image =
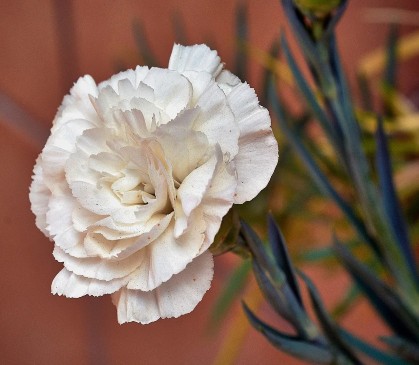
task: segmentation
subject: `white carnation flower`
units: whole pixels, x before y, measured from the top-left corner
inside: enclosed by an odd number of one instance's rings
[[[38,228],[54,242],[54,257],[65,265],[52,282],[52,293],[71,297],[112,295],[120,323],[132,321],[146,324],[160,318],[175,317],[191,312],[208,289],[213,276],[213,258],[208,250],[220,226],[222,219],[232,206],[253,199],[267,184],[277,163],[278,147],[271,130],[269,114],[260,104],[252,88],[224,69],[217,54],[204,45],[188,47],[175,45],[167,69],[140,67],[120,73],[97,85],[90,75],[80,78],[65,98],[53,123],[50,136],[36,163],[30,194],[30,199]]]

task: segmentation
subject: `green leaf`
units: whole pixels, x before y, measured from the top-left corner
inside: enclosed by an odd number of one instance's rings
[[[359,73],[356,78],[358,85],[358,86],[360,93],[360,101],[363,109],[368,112],[374,112],[373,99],[369,82],[365,75],[361,73]]]
[[[188,40],[184,19],[180,12],[176,11],[173,15],[172,17],[172,21],[174,33],[174,39],[176,43],[182,44],[184,45],[189,43]]]
[[[314,310],[319,321],[322,327],[324,332],[329,340],[336,348],[340,353],[348,359],[354,364],[361,365],[360,361],[340,336],[336,325],[330,317],[327,312],[314,285],[308,277],[303,273],[299,272],[300,277],[303,279],[307,286]]]
[[[286,17],[291,25],[295,35],[296,35],[299,44],[303,51],[305,55],[310,61],[312,64],[317,65],[318,63],[319,57],[317,49],[314,43],[309,34],[306,30],[302,21],[301,14],[298,10],[294,5],[292,0],[282,0],[283,9],[284,9]]]
[[[298,87],[308,106],[324,131],[330,140],[336,148],[342,148],[342,140],[340,136],[331,128],[330,122],[327,115],[322,108],[318,102],[317,98],[302,74],[289,48],[288,43],[284,35],[281,35],[281,43],[284,54],[285,57]]]
[[[363,353],[372,359],[379,363],[383,365],[410,365],[398,357],[386,353],[382,351],[362,340],[358,337],[354,335],[340,327],[339,332],[342,338],[350,345],[354,348]]]
[[[256,233],[252,229],[245,221],[241,220],[241,234],[243,238],[254,258],[262,268],[270,273],[270,274],[276,282],[281,283],[285,282],[285,278],[282,272],[272,265],[272,261],[270,257],[266,251],[263,243]]]
[[[263,72],[262,93],[260,99],[260,104],[263,105],[267,105],[268,101],[268,91],[269,85],[272,75],[272,71],[270,68],[266,67],[265,68]],[[276,39],[272,42],[269,52],[270,57],[274,60],[278,58],[280,51],[280,40]],[[281,159],[278,161],[281,162]]]
[[[247,68],[247,52],[244,52],[243,45],[246,44],[248,37],[248,29],[247,8],[247,4],[244,2],[240,2],[236,10],[236,37],[238,44],[237,49],[235,53],[236,57],[235,64],[235,74],[242,80],[246,80]]]
[[[418,320],[400,300],[394,292],[372,272],[363,264],[354,258],[347,248],[338,242],[335,236],[334,245],[335,251],[338,257],[346,269],[351,275],[354,281],[356,282],[385,322],[390,326],[394,332],[404,338],[414,341],[419,341],[419,325]]]
[[[390,88],[390,90],[394,90],[396,87],[397,63],[397,51],[398,35],[398,31],[396,27],[392,25],[388,39],[387,53],[386,66],[384,73],[384,83],[386,88]]]
[[[242,237],[252,253],[254,259],[253,265],[255,276],[262,291],[268,301],[274,310],[292,324],[298,333],[305,339],[313,339],[318,338],[319,334],[317,329],[310,320],[288,284],[284,272],[276,265],[272,256],[267,251],[265,246],[253,230],[243,221],[241,222],[242,232]]]
[[[418,275],[416,267],[415,257],[411,247],[406,225],[397,196],[394,184],[391,164],[391,160],[388,148],[388,142],[383,127],[382,120],[379,118],[375,137],[377,145],[376,162],[380,186],[380,190],[386,217],[396,239],[396,241],[413,276],[418,283]]]
[[[311,339],[318,335],[317,331],[313,331],[313,327],[304,310],[296,298],[293,292],[287,282],[279,283],[273,282],[271,278],[267,272],[263,270],[255,259],[253,263],[254,272],[260,289],[271,306],[280,316],[291,324],[302,338]]]
[[[299,304],[303,307],[303,303],[300,291],[294,270],[291,262],[289,256],[286,246],[284,238],[282,234],[274,220],[274,219],[270,213],[268,216],[268,224],[269,240],[274,258],[277,264],[285,274],[287,282]]]
[[[376,242],[369,234],[364,224],[355,214],[350,206],[339,194],[333,187],[318,166],[302,142],[288,125],[286,116],[282,107],[281,102],[278,98],[273,82],[271,82],[268,95],[270,104],[277,116],[277,119],[280,126],[288,141],[294,148],[305,165],[313,179],[323,194],[327,196],[333,200],[345,215],[357,231],[360,237],[367,242],[376,254],[380,256],[380,251]]]
[[[246,315],[253,327],[264,335],[275,347],[296,357],[306,361],[313,362],[317,364],[332,364],[333,356],[327,347],[318,343],[311,343],[292,336],[287,335],[276,330],[262,321],[243,303],[243,307]]]
[[[334,307],[331,312],[336,321],[339,318],[346,314],[360,296],[360,291],[357,285],[351,285],[347,290],[344,296]]]
[[[326,36],[331,34],[334,31],[337,24],[345,12],[349,2],[348,0],[341,0],[339,6],[336,10],[332,17],[332,18],[328,23],[325,33]]]
[[[144,63],[148,66],[158,66],[157,60],[150,48],[149,44],[144,28],[143,23],[136,19],[133,22],[132,26],[134,38],[136,42],[140,55],[142,58]]]
[[[385,337],[380,337],[380,339],[393,349],[399,356],[414,364],[419,364],[419,344],[410,342],[402,338],[395,336],[387,336]]]
[[[287,40],[283,34],[281,36],[281,45],[284,52],[285,59],[286,59],[296,83],[302,95],[305,99],[308,106],[315,116],[331,142],[341,143],[341,141],[336,139],[337,137],[332,129],[331,129],[329,120],[326,114],[323,109],[320,105],[315,94],[311,89],[308,83],[305,79],[298,66],[292,54],[288,44]]]

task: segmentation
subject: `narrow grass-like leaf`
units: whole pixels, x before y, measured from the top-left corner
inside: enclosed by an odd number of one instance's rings
[[[265,249],[263,243],[258,236],[252,229],[245,221],[241,220],[241,234],[243,237],[245,242],[248,246],[252,254],[262,268],[268,271],[273,268],[272,262]],[[283,274],[277,269],[275,273],[271,273],[269,274],[276,276],[274,279],[281,283],[285,282],[285,278]]]
[[[299,255],[298,255],[297,259],[302,261],[311,263],[334,259],[335,257],[333,250],[331,247],[320,247],[322,248],[317,248],[305,250]]]
[[[247,66],[247,52],[244,52],[243,45],[247,43],[248,35],[247,4],[243,1],[239,3],[236,9],[236,32],[237,48],[235,53],[236,57],[235,64],[235,74],[242,80],[246,80]]]
[[[340,137],[335,132],[331,127],[330,123],[327,116],[322,108],[319,103],[317,98],[305,79],[300,70],[289,48],[288,43],[284,35],[282,33],[281,39],[281,43],[284,54],[285,57],[299,89],[301,93],[305,99],[308,106],[326,134],[335,147],[342,148],[342,141]]]
[[[266,250],[265,246],[253,230],[243,220],[241,223],[241,233],[244,240],[248,246],[254,258],[253,262],[254,272],[260,287],[265,296],[273,308],[282,316],[293,324],[297,332],[305,339],[311,340],[319,337],[318,330],[310,320],[288,284],[284,273],[275,263],[273,258]]]
[[[357,78],[358,87],[360,92],[360,102],[362,106],[362,108],[366,110],[368,112],[373,112],[374,108],[373,103],[373,99],[368,79],[367,78],[364,74],[360,73],[358,73]]]
[[[327,36],[331,34],[335,29],[337,24],[341,18],[345,11],[348,5],[348,0],[341,0],[339,7],[336,9],[331,19],[327,25],[325,32],[325,36]]]
[[[285,281],[282,283],[277,283],[277,285],[271,282],[269,275],[265,270],[264,271],[255,259],[253,265],[254,273],[260,288],[265,297],[272,307],[278,314],[280,316],[292,324],[300,329],[297,331],[301,334],[301,327],[295,319],[290,311],[289,304],[289,299],[285,293],[286,287],[287,285]],[[295,302],[292,297],[290,301]]]
[[[299,272],[300,277],[303,279],[307,286],[314,310],[319,321],[322,327],[324,332],[329,340],[336,348],[340,352],[354,364],[357,365],[361,365],[360,361],[352,351],[348,345],[344,342],[340,336],[335,323],[332,320],[328,314],[320,298],[320,296],[311,280],[303,273]]]
[[[341,336],[350,346],[366,355],[380,364],[385,365],[409,365],[408,363],[396,356],[388,354],[382,351],[362,340],[358,337],[354,335],[340,327],[339,332]]]
[[[402,337],[412,341],[419,341],[419,324],[414,315],[410,313],[409,309],[404,305],[391,289],[363,264],[354,258],[350,252],[335,238],[334,243],[334,247],[337,255],[346,269],[351,275],[354,281],[355,281],[385,322],[390,326],[395,333]]]
[[[259,286],[270,305],[280,316],[292,325],[300,337],[306,340],[312,340],[319,337],[319,334],[317,329],[309,319],[303,308],[297,300],[292,290],[286,281],[280,283],[273,281],[270,275],[254,259],[253,264],[254,272]]]
[[[377,145],[376,159],[376,163],[379,179],[382,200],[388,222],[391,227],[397,242],[406,262],[409,267],[414,278],[418,280],[415,260],[408,235],[406,224],[402,214],[401,208],[397,197],[394,184],[387,138],[384,131],[381,119],[379,118],[375,137]]]
[[[276,114],[280,126],[288,141],[294,148],[305,165],[313,179],[321,191],[327,196],[333,200],[345,215],[355,228],[362,239],[366,241],[377,255],[381,257],[381,254],[378,246],[374,239],[370,236],[364,224],[355,214],[350,206],[339,194],[333,187],[325,176],[300,140],[289,127],[287,122],[287,118],[276,93],[274,84],[271,82],[268,95],[270,104]]]
[[[253,327],[260,332],[277,348],[294,356],[303,360],[318,364],[323,364],[327,365],[333,363],[333,356],[329,349],[323,345],[302,340],[297,337],[287,335],[276,330],[262,321],[243,303],[243,307],[246,315]]]
[[[132,23],[133,34],[141,57],[146,65],[150,66],[158,66],[157,60],[150,48],[149,44],[144,28],[143,23],[136,19]]]
[[[392,336],[388,337],[379,337],[384,342],[390,347],[401,357],[414,364],[419,364],[419,344],[410,342],[406,340],[396,336]]]
[[[361,148],[360,136],[361,136],[361,131],[355,117],[350,91],[348,85],[342,65],[339,54],[335,35],[333,34],[330,38],[329,42],[330,62],[331,67],[337,88],[340,104],[343,109],[344,115],[336,115],[340,120],[342,131],[346,134],[347,142],[357,143],[357,145],[350,145],[351,150],[358,147]],[[344,124],[345,122],[347,124],[346,129]],[[360,148],[359,153],[363,153]]]
[[[354,305],[356,301],[360,296],[360,291],[357,285],[351,285],[349,289],[348,288],[344,296],[333,308],[331,312],[331,313],[335,320],[339,319],[341,317],[348,312],[350,308]]]
[[[302,16],[299,11],[295,6],[292,0],[282,0],[283,9],[284,9],[286,17],[291,25],[294,32],[305,55],[310,61],[314,65],[318,65],[319,59],[317,48],[304,26]]]
[[[416,295],[417,287],[416,278],[413,278],[409,269],[404,263],[404,257],[392,238],[392,234],[391,229],[386,221],[382,202],[379,198],[378,190],[373,181],[368,160],[362,146],[360,129],[355,117],[349,91],[346,82],[337,50],[335,36],[330,39],[330,62],[335,75],[333,81],[338,89],[339,98],[330,98],[331,110],[339,122],[345,137],[345,149],[348,163],[349,161],[348,169],[354,182],[358,197],[360,203],[368,226],[373,228],[379,238],[376,242],[378,243],[381,249],[377,251],[383,254],[379,257],[382,262],[395,278],[405,295],[409,297],[408,301],[413,303],[413,299],[406,293],[411,293],[412,298]],[[326,67],[323,72],[328,72]]]
[[[384,83],[386,88],[390,88],[390,90],[394,90],[396,86],[397,59],[397,55],[398,33],[397,28],[393,25],[391,28],[390,33],[388,39],[387,54],[386,61],[386,65],[384,73]]]
[[[211,326],[214,327],[218,325],[226,315],[231,307],[234,301],[239,295],[245,286],[252,266],[250,260],[245,260],[230,274],[228,279],[224,286],[222,291],[218,297],[212,311],[211,316]]]
[[[336,255],[334,251],[333,246],[328,246],[324,247],[319,247],[312,249],[306,249],[301,252],[297,257],[297,259],[302,261],[311,263],[311,262],[315,263],[316,262],[328,260],[332,260],[336,261]],[[364,244],[358,240],[352,240],[345,243],[347,246],[354,249]]]
[[[269,240],[274,258],[277,264],[285,274],[288,284],[299,303],[303,308],[303,303],[300,291],[294,270],[289,257],[284,238],[275,221],[270,213],[268,216],[268,224]]]
[[[185,24],[184,18],[181,14],[181,13],[177,11],[173,14],[172,19],[172,21],[174,33],[175,42],[179,43],[180,44],[184,44],[184,45],[189,43],[188,40]]]
[[[262,92],[260,100],[261,101],[261,105],[267,105],[268,101],[268,94],[269,84],[272,77],[272,71],[269,67],[265,67],[263,73]],[[275,60],[279,57],[280,51],[280,41],[279,39],[275,39],[272,43],[270,48],[269,55],[273,60]],[[278,161],[281,162],[281,160]]]

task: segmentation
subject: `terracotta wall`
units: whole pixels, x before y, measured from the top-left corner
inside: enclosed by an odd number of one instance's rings
[[[27,0],[1,0],[0,5],[0,224],[1,229],[0,276],[1,299],[0,306],[0,363],[8,364],[212,364],[228,330],[228,322],[215,333],[208,332],[209,314],[229,271],[233,257],[217,258],[215,280],[212,288],[192,314],[177,319],[165,320],[145,326],[135,324],[117,325],[115,311],[109,297],[71,300],[50,295],[50,284],[61,265],[52,258],[52,245],[35,227],[27,196],[33,164],[63,96],[79,75],[90,74],[98,81],[108,78],[119,65],[134,67],[139,61],[132,29],[133,19],[142,21],[152,49],[162,65],[166,64],[174,39],[170,18],[176,13],[184,19],[189,43],[197,43],[211,40],[228,66],[233,63],[233,13],[239,1],[207,0],[114,0],[72,0],[39,1]],[[419,2],[412,0],[351,0],[347,14],[339,28],[339,39],[346,67],[350,74],[361,56],[383,42],[387,29],[386,25],[366,23],[363,9],[373,7],[395,7],[419,11]],[[266,50],[285,22],[278,0],[255,1],[249,1],[250,37],[254,45]],[[236,364],[299,364],[274,350],[256,331],[249,331]],[[306,268],[313,275],[328,303],[333,302],[342,290],[346,279],[340,276],[331,278],[329,271]],[[382,325],[375,320],[369,321],[370,312],[366,304],[359,304],[345,323],[362,331],[372,338],[371,327],[381,331]],[[255,88],[259,86],[260,67],[252,64],[249,81]],[[406,73],[403,83],[405,89],[416,87]],[[417,30],[413,27],[404,27],[403,32]],[[272,314],[266,309],[266,316],[273,318]]]

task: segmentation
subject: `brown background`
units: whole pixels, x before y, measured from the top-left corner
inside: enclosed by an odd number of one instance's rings
[[[189,42],[198,43],[211,40],[228,66],[233,63],[233,14],[238,1],[201,0],[73,1],[0,0],[0,224],[1,228],[0,275],[1,300],[0,305],[0,363],[8,364],[211,364],[223,343],[234,315],[241,310],[238,302],[224,325],[214,333],[208,330],[209,314],[235,259],[227,255],[216,260],[216,272],[213,286],[193,313],[178,319],[162,320],[146,326],[135,324],[117,325],[115,309],[109,297],[72,300],[50,295],[50,283],[61,266],[51,257],[52,245],[35,227],[27,196],[32,167],[63,96],[79,75],[90,74],[99,82],[114,73],[118,64],[134,67],[139,61],[132,30],[132,19],[142,20],[152,48],[162,65],[167,62],[174,39],[170,17],[179,13],[184,19]],[[419,10],[419,2],[412,0],[352,0],[347,13],[339,28],[339,39],[345,65],[351,76],[359,58],[384,42],[388,26],[365,22],[364,9],[372,7],[392,7]],[[266,50],[286,23],[277,0],[249,1],[250,37],[253,45]],[[275,350],[256,331],[250,330],[247,335],[235,364],[301,364]],[[312,275],[330,306],[344,290],[346,278],[328,270],[306,267],[305,271]],[[372,316],[367,304],[361,302],[344,320],[345,324],[371,338],[385,327]],[[252,65],[249,83],[259,88],[260,67]],[[265,305],[258,311],[263,317],[275,321],[273,314]],[[402,86],[407,90],[416,86],[406,72]],[[405,27],[403,32],[411,32],[417,28]]]

